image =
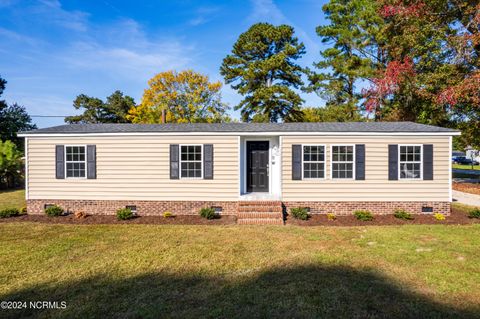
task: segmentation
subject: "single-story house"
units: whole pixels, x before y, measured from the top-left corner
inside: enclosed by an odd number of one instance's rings
[[[449,213],[452,199],[451,175],[452,136],[461,134],[456,130],[407,122],[355,122],[351,123],[234,123],[208,124],[79,124],[58,126],[19,133],[25,139],[26,161],[26,196],[28,213],[41,214],[48,205],[57,204],[69,211],[81,210],[91,214],[115,214],[117,209],[129,206],[140,215],[160,215],[167,211],[177,214],[197,214],[201,207],[213,207],[221,214],[237,215],[244,223],[257,223],[262,217],[264,222],[278,222],[283,212],[293,207],[307,207],[311,213],[351,214],[356,210],[368,210],[377,214],[391,214],[397,209],[404,209],[413,213]]]

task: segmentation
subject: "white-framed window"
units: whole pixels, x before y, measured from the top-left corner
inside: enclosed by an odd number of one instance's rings
[[[325,179],[325,145],[302,145],[302,152],[303,164],[302,173],[303,179]]]
[[[186,178],[201,179],[203,176],[203,145],[180,145],[180,178]]]
[[[65,145],[65,166],[66,178],[86,178],[86,145]]]
[[[355,159],[355,149],[354,145],[331,145],[331,175],[332,179],[354,179]]]
[[[422,179],[422,170],[423,162],[422,164],[423,145],[399,145],[399,162],[399,179]]]

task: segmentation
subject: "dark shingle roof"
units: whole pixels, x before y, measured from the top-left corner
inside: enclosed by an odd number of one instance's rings
[[[362,132],[397,133],[401,132],[408,133],[457,133],[458,131],[441,127],[426,125],[410,122],[323,122],[319,123],[220,123],[208,124],[204,123],[184,124],[74,124],[57,126],[39,129],[20,133],[27,134],[67,134],[90,133],[126,133],[159,132],[176,132],[180,133],[193,132],[225,132],[236,133],[249,132],[253,133],[272,132],[328,132],[332,133],[339,132]]]

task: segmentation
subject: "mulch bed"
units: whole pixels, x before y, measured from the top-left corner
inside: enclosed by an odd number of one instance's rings
[[[15,217],[5,218],[0,219],[0,223],[5,222],[35,222],[53,224],[74,224],[78,225],[87,224],[160,224],[173,225],[177,224],[182,225],[227,225],[236,224],[236,216],[222,216],[218,218],[210,220],[205,219],[199,216],[191,215],[181,215],[169,218],[165,218],[161,216],[139,216],[132,219],[119,221],[114,215],[89,215],[84,218],[77,218],[72,214],[69,215],[56,217],[49,217],[45,215],[23,215]]]
[[[208,220],[195,215],[179,215],[172,218],[165,218],[161,216],[139,216],[129,220],[121,221],[117,220],[116,216],[110,215],[89,215],[85,218],[75,218],[73,214],[57,217],[49,217],[45,215],[23,215],[15,217],[5,218],[0,218],[0,223],[19,222],[35,222],[49,224],[73,224],[78,225],[101,224],[146,224],[169,225],[231,225],[236,224],[236,216],[222,216],[216,219]],[[433,215],[413,215],[415,220],[403,220],[396,218],[392,215],[374,215],[374,221],[361,221],[356,219],[353,215],[347,216],[337,216],[336,220],[328,220],[326,215],[312,215],[305,221],[288,217],[286,221],[286,225],[311,226],[351,226],[398,225],[421,224],[437,224],[456,225],[480,223],[480,219],[469,218],[466,212],[454,209],[452,209],[451,216],[446,216],[446,220],[440,221],[436,220]]]
[[[455,190],[472,194],[479,195],[480,195],[480,183],[459,183],[455,182],[452,184],[452,188]]]
[[[436,220],[433,215],[429,214],[419,215],[413,215],[414,220],[404,220],[396,218],[392,215],[374,215],[374,220],[370,221],[359,221],[354,215],[344,216],[337,216],[336,220],[328,220],[326,215],[313,215],[306,221],[294,219],[289,217],[286,222],[287,225],[312,226],[346,226],[391,225],[429,224],[437,224],[458,225],[480,223],[480,219],[469,218],[466,212],[454,209],[452,209],[451,213],[445,220],[441,221]]]

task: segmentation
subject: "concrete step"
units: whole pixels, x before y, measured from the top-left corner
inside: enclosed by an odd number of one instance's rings
[[[245,218],[241,219],[237,219],[237,224],[246,225],[282,225],[284,224],[283,219],[275,218]]]
[[[251,218],[274,218],[283,219],[283,213],[281,212],[273,212],[253,211],[249,211],[247,212],[238,212],[237,217],[238,219]]]

